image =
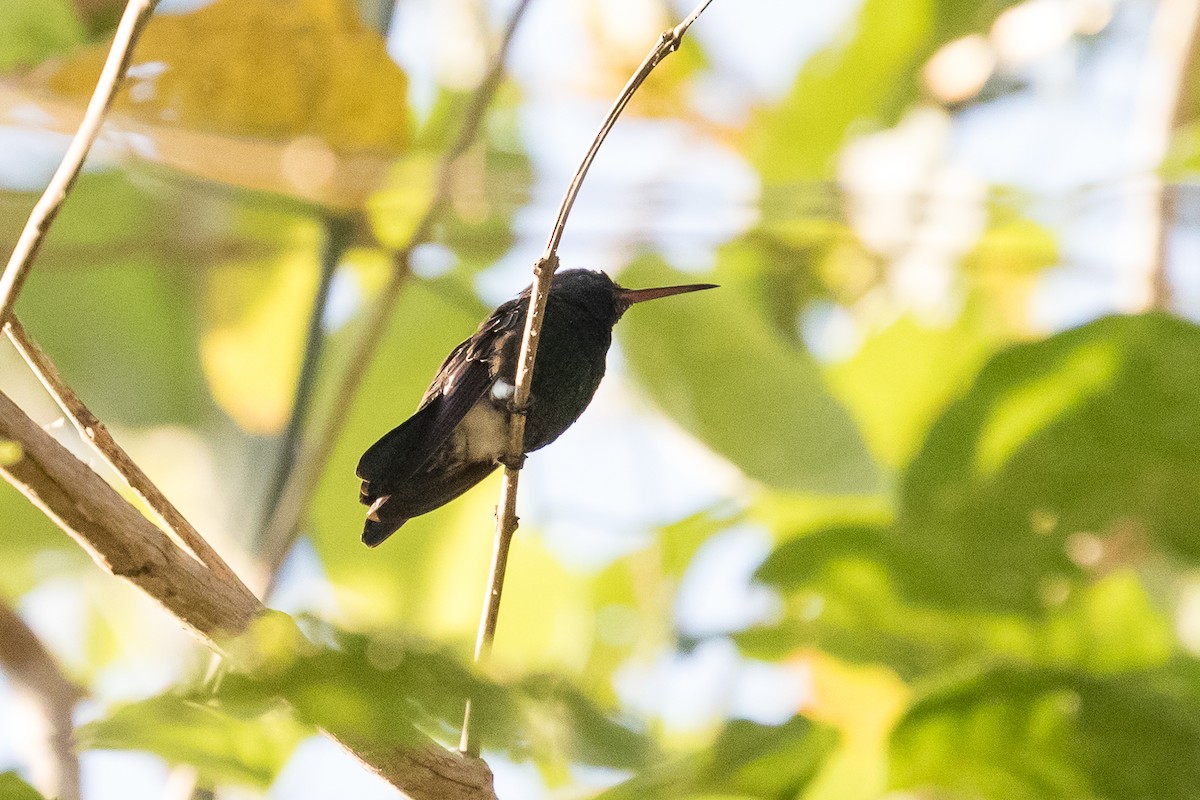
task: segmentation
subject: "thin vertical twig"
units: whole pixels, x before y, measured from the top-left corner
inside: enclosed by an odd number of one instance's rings
[[[118,26],[107,58],[80,125],[59,165],[25,225],[0,280],[0,324],[8,318],[30,268],[50,227],[66,199],[98,134],[111,103],[125,76],[136,41],[152,14],[158,0],[129,0]]]
[[[543,255],[533,266],[534,279],[529,307],[526,317],[515,380],[513,408],[519,410],[510,417],[508,457],[496,517],[496,534],[491,567],[475,647],[475,662],[482,663],[490,656],[497,624],[507,560],[512,538],[518,526],[516,503],[520,467],[524,452],[525,412],[520,410],[528,407],[539,338],[552,278],[559,265],[557,252],[568,217],[591,165],[609,132],[638,89],[659,63],[678,50],[687,31],[713,0],[703,0],[683,21],[663,34],[624,87],[609,111],[569,185],[562,202]],[[471,703],[468,699],[459,749],[472,756],[479,756],[480,744],[476,726],[471,724]]]
[[[271,564],[281,560],[273,554],[281,548],[286,552],[288,543],[271,541],[267,536],[271,521],[281,500],[288,480],[294,469],[308,419],[326,338],[324,320],[334,275],[342,258],[353,239],[354,224],[350,219],[326,215],[322,221],[324,240],[321,248],[318,285],[314,296],[303,349],[303,362],[298,376],[289,418],[280,442],[276,468],[265,497],[262,525],[255,532],[258,553],[266,555]]]
[[[238,582],[231,568],[111,436],[106,427],[78,397],[63,378],[50,358],[27,333],[15,315],[4,326],[4,333],[38,380],[85,440],[93,445],[98,453],[157,517],[164,533],[174,534],[195,559],[209,568],[223,580]]]
[[[437,221],[448,203],[452,182],[454,164],[471,146],[479,134],[487,110],[504,75],[504,67],[512,41],[531,0],[519,0],[508,19],[501,41],[483,80],[475,90],[464,113],[457,138],[442,157],[430,204],[404,247],[393,254],[393,267],[384,286],[373,305],[360,337],[353,345],[344,370],[333,393],[337,409],[349,408],[384,336],[402,290],[410,275],[410,259],[413,250],[430,239]],[[325,420],[311,445],[303,450],[281,494],[274,513],[264,532],[264,539],[277,544],[272,546],[271,558],[277,560],[264,566],[267,570],[275,569],[295,537],[307,500],[311,496],[342,431],[345,420],[345,413],[333,413]]]

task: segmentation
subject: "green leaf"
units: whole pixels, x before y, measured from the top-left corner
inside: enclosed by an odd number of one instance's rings
[[[0,16],[0,73],[18,67],[33,66],[83,40],[84,32],[76,15],[74,5],[67,0],[5,0],[4,14]]]
[[[917,700],[894,732],[891,749],[891,787],[898,789],[940,788],[955,793],[951,796],[1004,800],[1102,797],[1114,800],[1185,800],[1195,797],[1200,778],[1200,701],[1195,682],[1195,665],[1189,662],[1165,670],[1101,678],[1069,671],[999,666],[980,668],[947,680]]]
[[[930,428],[947,403],[964,390],[985,361],[1001,343],[1003,334],[987,321],[980,303],[972,303],[949,325],[942,327],[923,324],[910,316],[899,318],[881,330],[870,332],[857,353],[845,360],[831,364],[826,368],[831,389],[855,417],[872,451],[882,463],[899,470],[911,460]]]
[[[866,0],[846,34],[810,60],[801,71],[789,96],[761,120],[756,145],[752,150],[757,169],[767,183],[782,184],[820,179],[832,174],[833,161],[854,125],[867,121],[881,127],[893,122],[917,90],[914,77],[933,17],[931,0]]]
[[[855,131],[891,126],[919,94],[918,71],[938,47],[969,32],[983,31],[1003,9],[1016,4],[1016,0],[989,0],[980,4],[961,0],[865,0],[854,19],[832,44],[811,58],[801,70],[788,97],[760,119],[751,146],[753,162],[767,184],[786,184],[824,179],[832,174],[837,153]]]
[[[408,149],[411,136],[406,76],[388,54],[383,36],[362,24],[351,0],[296,0],[279,6],[267,0],[215,0],[187,13],[157,14],[150,19],[134,53],[126,82],[114,99],[110,116],[123,127],[131,142],[120,144],[128,154],[211,182],[269,192],[348,211],[358,209],[375,188],[391,160]],[[15,89],[31,104],[53,103],[64,120],[90,96],[109,48],[107,42],[84,48],[26,79]]]
[[[798,588],[815,582],[824,568],[831,562],[844,558],[867,558],[885,565],[890,561],[892,546],[885,529],[877,525],[847,525],[824,529],[786,541],[772,552],[755,573],[755,579],[785,590]]]
[[[900,594],[896,579],[901,543],[887,527],[839,526],[816,531],[782,543],[759,568],[755,577],[783,592],[783,612],[777,621],[736,634],[735,639],[745,655],[767,659],[789,659],[801,648],[817,647],[851,661],[885,663],[907,678],[930,674],[964,659],[991,655],[1030,664],[1077,668],[1100,674],[1154,667],[1167,663],[1175,647],[1170,621],[1150,598],[1133,570],[1119,570],[1079,590],[1040,619],[1012,613],[926,605]]]
[[[26,783],[14,771],[0,772],[0,800],[45,800],[42,795]]]
[[[15,598],[30,590],[40,580],[52,574],[92,568],[85,553],[39,509],[26,497],[5,481],[0,480],[0,560],[5,566],[0,572],[0,597]]]
[[[781,338],[763,318],[743,286],[734,282],[712,291],[634,309],[622,321],[617,331],[632,369],[658,405],[676,421],[753,478],[775,487],[819,493],[865,493],[879,490],[879,475],[850,417],[827,390],[818,366],[808,354]],[[668,270],[656,259],[646,258],[634,264],[620,276],[625,285],[646,286],[685,282],[686,278]],[[723,250],[720,259],[736,274],[739,260],[756,257],[753,249],[736,243]]]
[[[958,607],[1042,612],[1053,598],[1047,589],[1085,582],[1091,568],[1105,568],[1106,552],[1121,559],[1135,541],[1145,541],[1191,564],[1200,558],[1200,541],[1195,524],[1200,507],[1200,418],[1191,411],[1200,404],[1200,327],[1159,313],[1142,316],[1106,318],[1038,343],[1017,346],[991,359],[968,393],[944,412],[904,479],[898,537],[903,549],[905,590],[916,598]]]
[[[486,748],[503,750],[515,758],[533,758],[540,762],[557,758],[618,768],[640,767],[650,752],[647,738],[606,715],[562,678],[544,675],[529,677],[507,686],[483,679],[446,649],[412,637],[352,634],[309,620],[309,626],[320,645],[300,634],[291,618],[275,613],[260,620],[249,633],[229,644],[240,670],[224,676],[217,699],[249,716],[285,699],[297,717],[307,723],[372,742],[401,744],[415,741],[418,728],[442,739],[457,741],[466,697],[472,698],[473,718]]]
[[[686,797],[745,796],[769,800],[790,800],[802,794],[836,744],[836,736],[829,729],[817,728],[803,718],[797,717],[783,725],[773,727],[742,721],[732,721],[722,730],[713,744],[702,752],[649,768],[639,775],[597,796],[596,800],[641,800],[646,797],[661,800]]]
[[[193,251],[175,247],[181,237],[170,225],[185,222],[159,206],[162,199],[115,172],[82,176],[58,220],[38,267],[30,275],[17,308],[25,325],[96,414],[108,424],[133,426],[197,422],[208,407],[198,353],[198,302],[187,258]]]
[[[300,741],[315,732],[313,728],[299,723],[284,709],[267,709],[261,715],[241,716],[219,703],[205,702],[171,693],[121,707],[105,718],[82,726],[75,732],[79,746],[85,749],[136,749],[151,752],[172,763],[196,767],[203,785],[231,782],[263,789],[268,787]]]

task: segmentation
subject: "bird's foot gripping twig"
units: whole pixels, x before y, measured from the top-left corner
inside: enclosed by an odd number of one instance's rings
[[[527,416],[531,411],[533,403],[533,397],[527,399],[522,403],[518,403],[514,397],[510,397],[506,404],[509,414]]]
[[[522,469],[527,459],[527,455],[521,454],[517,456],[503,455],[496,460],[507,469],[517,471]]]

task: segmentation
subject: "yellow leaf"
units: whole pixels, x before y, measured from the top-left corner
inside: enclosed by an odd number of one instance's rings
[[[406,76],[388,56],[383,38],[362,24],[349,0],[299,0],[283,3],[260,0],[220,0],[189,14],[155,16],[146,28],[110,117],[110,137],[138,156],[208,179],[249,188],[278,192],[336,207],[355,207],[370,193],[392,159],[408,148],[411,133]],[[70,126],[92,91],[107,51],[107,43],[81,50],[65,61],[53,63],[21,82],[0,88],[0,112],[22,100],[39,102],[54,130]],[[3,98],[14,91],[25,97]]]
[[[305,325],[317,279],[309,236],[304,238],[265,269],[262,263],[235,263],[213,269],[207,289],[211,326],[202,336],[201,361],[215,401],[247,432],[266,435],[279,432],[288,419],[301,359]]]

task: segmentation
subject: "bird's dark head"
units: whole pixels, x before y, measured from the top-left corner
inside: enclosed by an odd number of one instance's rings
[[[715,288],[715,284],[694,284],[642,289],[627,289],[617,284],[604,272],[584,269],[570,269],[556,272],[551,285],[551,298],[568,301],[583,307],[599,320],[612,327],[630,306],[637,303],[683,293]]]

